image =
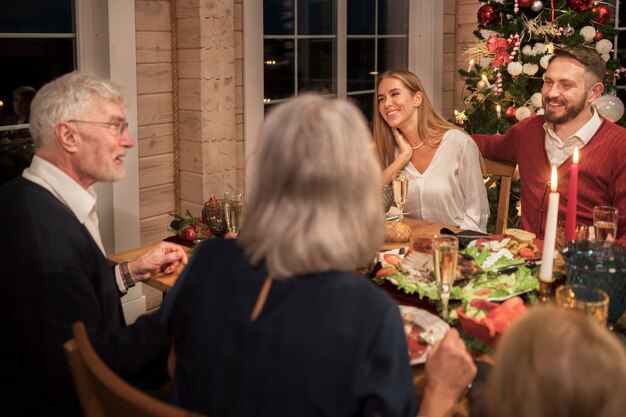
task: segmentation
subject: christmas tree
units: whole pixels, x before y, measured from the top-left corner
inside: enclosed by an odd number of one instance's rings
[[[617,31],[612,25],[612,7],[606,4],[588,0],[485,0],[477,13],[478,28],[474,33],[477,39],[476,44],[466,51],[468,58],[468,70],[460,69],[459,73],[464,76],[468,93],[465,99],[468,109],[456,115],[456,122],[461,125],[470,133],[503,133],[512,125],[534,113],[543,114],[541,95],[542,78],[554,49],[574,45],[584,45],[594,49],[605,59],[607,68],[604,80],[604,95],[593,104],[606,119],[617,122],[623,116],[624,106],[620,99],[615,96],[614,79],[626,76],[625,70],[613,56],[613,38]]]
[[[543,75],[555,48],[578,45],[584,45],[594,49],[606,60],[606,70],[604,80],[604,95],[595,101],[594,105],[600,114],[612,121],[622,124],[624,105],[615,93],[614,81],[626,75],[626,70],[614,57],[612,40],[618,31],[612,25],[613,11],[610,5],[589,0],[485,0],[477,13],[478,28],[474,33],[477,39],[476,43],[466,51],[468,68],[458,70],[465,79],[467,93],[465,97],[466,110],[455,113],[455,121],[471,134],[478,133],[485,134],[504,133],[514,124],[533,114],[543,114],[541,92]],[[519,195],[520,183],[513,182],[508,226],[518,228],[520,218]],[[492,213],[496,212],[498,188],[490,188],[489,195]]]

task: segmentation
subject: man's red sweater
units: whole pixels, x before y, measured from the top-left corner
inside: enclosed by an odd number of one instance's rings
[[[503,135],[472,135],[484,157],[488,159],[516,162],[520,168],[521,192],[522,227],[543,239],[548,201],[551,168],[545,148],[544,116],[537,116],[528,118],[513,126]],[[619,222],[617,235],[620,240],[626,240],[626,129],[619,126],[603,118],[601,126],[585,147],[579,150],[579,178],[577,198],[577,221],[589,225],[593,224],[593,207],[597,205],[613,206],[619,208]],[[569,171],[573,160],[571,156],[557,167],[559,200],[559,220],[565,220],[567,206],[570,175]]]

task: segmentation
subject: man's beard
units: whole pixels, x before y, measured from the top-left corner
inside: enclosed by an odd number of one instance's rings
[[[566,111],[560,116],[554,115],[552,111],[549,110],[545,103],[550,101],[544,98],[544,110],[545,108],[544,120],[555,125],[563,124],[575,118],[584,110],[586,103],[585,96],[580,101],[571,105],[566,104],[564,107]]]

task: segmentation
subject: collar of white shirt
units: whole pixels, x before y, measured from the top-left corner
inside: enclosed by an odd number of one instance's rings
[[[80,223],[84,224],[91,212],[95,209],[96,199],[96,194],[92,187],[85,189],[66,174],[55,166],[44,159],[35,155],[29,167],[24,170],[22,174],[24,178],[41,186],[52,193],[55,197],[65,204],[74,214]]]
[[[554,131],[552,123],[545,122],[543,126],[545,131],[545,146],[550,162],[554,164],[559,165],[569,157],[574,151],[575,146],[581,148],[586,145],[601,126],[602,120],[593,106],[592,109],[592,118],[575,133],[562,141]]]

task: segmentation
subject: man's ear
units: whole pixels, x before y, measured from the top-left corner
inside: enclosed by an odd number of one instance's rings
[[[80,143],[81,139],[76,131],[69,123],[65,122],[59,122],[55,127],[55,136],[58,144],[62,148],[68,153],[73,154],[77,152],[79,143]]]
[[[590,89],[588,94],[588,98],[589,102],[592,102],[601,96],[603,92],[604,87],[602,83],[600,82],[596,82]]]

